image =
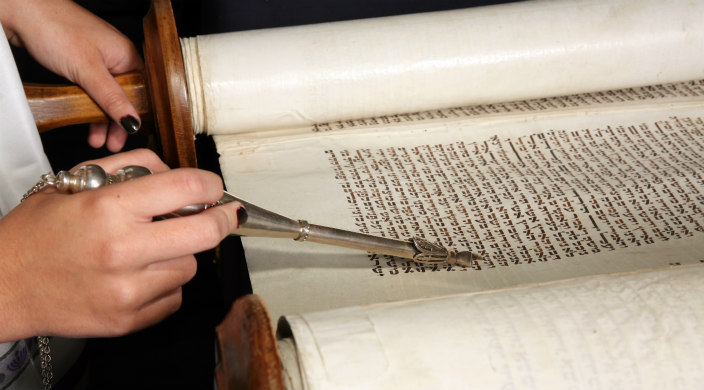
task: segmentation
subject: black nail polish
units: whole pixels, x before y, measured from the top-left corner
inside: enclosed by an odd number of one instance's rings
[[[248,215],[246,209],[242,206],[240,206],[237,210],[238,224],[238,228],[244,223],[247,221]]]
[[[140,125],[139,121],[131,115],[128,115],[123,117],[120,121],[121,126],[130,134],[134,134],[138,132]]]

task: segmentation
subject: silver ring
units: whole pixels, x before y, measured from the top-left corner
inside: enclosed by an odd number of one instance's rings
[[[300,241],[306,241],[310,232],[310,224],[305,220],[298,220],[299,226],[299,235],[293,240]]]

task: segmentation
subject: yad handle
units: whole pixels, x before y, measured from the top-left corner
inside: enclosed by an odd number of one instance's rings
[[[408,240],[392,239],[312,224],[308,225],[306,221],[300,221],[304,227],[308,226],[308,234],[307,241],[356,249],[374,253],[409,259],[421,264],[438,264],[445,263],[463,266],[471,266],[473,260],[479,259],[479,256],[468,251],[459,252],[447,249],[439,244],[430,242],[419,237],[414,237]]]
[[[226,193],[223,199],[216,204],[234,201],[242,203],[244,213],[240,213],[239,228],[234,234],[245,236],[262,237],[289,238],[299,241],[307,241],[330,245],[338,246],[375,253],[410,259],[418,263],[431,264],[447,263],[463,266],[471,266],[473,261],[482,257],[469,251],[458,252],[453,250],[448,250],[439,244],[430,242],[419,237],[415,237],[409,240],[392,239],[312,224],[304,220],[294,220],[262,208]]]
[[[297,241],[307,241],[330,245],[339,246],[376,253],[405,258],[412,259],[418,252],[411,241],[398,240],[338,229],[319,225],[309,224],[305,221],[298,221],[301,225],[304,231],[307,231],[307,237],[297,239]]]

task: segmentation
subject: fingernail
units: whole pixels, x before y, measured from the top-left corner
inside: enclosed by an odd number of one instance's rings
[[[130,134],[134,134],[138,132],[140,125],[139,121],[134,117],[130,115],[128,115],[123,117],[120,121],[121,126]]]
[[[237,210],[238,225],[237,226],[238,230],[242,224],[246,223],[248,216],[246,209],[242,206],[240,206]]]

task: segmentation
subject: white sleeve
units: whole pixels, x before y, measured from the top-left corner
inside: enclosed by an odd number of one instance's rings
[[[40,138],[21,83],[8,42],[0,27],[0,216],[6,214],[18,204],[23,194],[38,181],[41,175],[51,171],[51,167],[44,153]]]

